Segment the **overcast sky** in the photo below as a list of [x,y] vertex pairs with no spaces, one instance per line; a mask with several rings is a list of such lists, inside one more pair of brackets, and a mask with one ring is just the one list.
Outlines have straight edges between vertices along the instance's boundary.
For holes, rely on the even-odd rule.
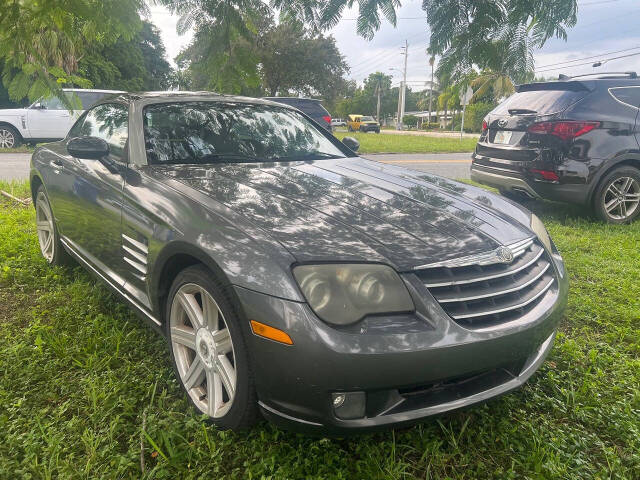
[[[568,32],[568,41],[553,39],[535,54],[537,74],[549,77],[564,73],[569,75],[599,71],[622,71],[631,70],[640,71],[640,0],[579,0],[578,24]],[[335,37],[339,49],[346,59],[351,69],[349,76],[360,82],[372,72],[381,71],[393,75],[395,84],[401,80],[401,73],[389,69],[394,68],[401,69],[404,63],[400,48],[407,39],[409,44],[408,69],[408,82],[415,91],[424,87],[424,81],[431,77],[425,51],[428,45],[428,31],[421,0],[403,0],[398,13],[399,20],[395,28],[385,22],[372,41],[366,41],[357,35],[355,21],[357,10],[347,11],[338,25],[329,33]],[[171,15],[162,7],[153,6],[151,10],[151,20],[160,30],[169,58],[173,59],[191,39],[191,34],[179,36],[175,30],[177,18]],[[601,67],[592,68],[593,61],[635,53],[639,55],[609,61]],[[555,64],[576,60],[572,63]]]

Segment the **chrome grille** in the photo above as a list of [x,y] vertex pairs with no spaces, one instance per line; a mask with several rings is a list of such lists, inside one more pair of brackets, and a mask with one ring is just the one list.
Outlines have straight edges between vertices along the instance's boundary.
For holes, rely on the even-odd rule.
[[554,270],[544,249],[535,239],[528,239],[506,247],[513,253],[513,260],[508,263],[502,263],[494,251],[486,254],[460,258],[418,267],[416,273],[435,298],[454,321],[466,328],[475,329],[483,329],[495,327],[518,319],[534,308],[555,283]]

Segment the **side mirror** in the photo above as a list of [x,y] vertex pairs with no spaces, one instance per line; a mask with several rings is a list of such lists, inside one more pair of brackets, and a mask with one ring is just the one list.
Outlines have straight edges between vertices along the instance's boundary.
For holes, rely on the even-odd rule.
[[39,102],[36,103],[32,105],[34,106],[31,108],[43,110],[46,109],[46,105],[43,104]]
[[83,137],[77,137],[70,139],[67,143],[67,150],[69,154],[76,158],[97,160],[109,155],[109,145],[101,138],[89,136],[85,136]]
[[352,137],[344,137],[341,142],[351,150],[355,152],[359,149],[360,145],[359,141]]

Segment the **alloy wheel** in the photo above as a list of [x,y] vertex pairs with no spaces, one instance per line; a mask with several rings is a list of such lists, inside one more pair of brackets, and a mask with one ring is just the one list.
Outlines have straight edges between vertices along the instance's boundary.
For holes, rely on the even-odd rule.
[[15,136],[13,132],[7,129],[0,129],[0,148],[13,148],[15,144]]
[[625,220],[632,217],[639,207],[640,201],[640,184],[636,179],[626,176],[614,178],[607,188],[603,197],[603,207],[608,216],[616,220]]
[[237,383],[233,342],[223,314],[213,297],[202,287],[192,282],[180,287],[174,296],[171,306],[170,319],[170,340],[179,376],[190,397],[201,412],[215,418],[220,418],[227,414],[234,401]]
[[48,201],[44,192],[40,191],[36,198],[36,222],[37,234],[42,255],[43,255],[48,262],[52,262],[55,252],[55,251],[53,216]]

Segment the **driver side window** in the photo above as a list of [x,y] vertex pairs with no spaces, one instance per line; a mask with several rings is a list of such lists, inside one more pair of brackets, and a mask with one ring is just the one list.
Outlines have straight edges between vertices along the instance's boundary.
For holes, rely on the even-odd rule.
[[106,141],[110,148],[110,156],[115,160],[121,162],[127,162],[126,148],[128,139],[128,107],[120,104],[101,104],[88,111],[84,118],[77,122],[69,133],[69,137],[86,136],[92,136],[100,138]]

